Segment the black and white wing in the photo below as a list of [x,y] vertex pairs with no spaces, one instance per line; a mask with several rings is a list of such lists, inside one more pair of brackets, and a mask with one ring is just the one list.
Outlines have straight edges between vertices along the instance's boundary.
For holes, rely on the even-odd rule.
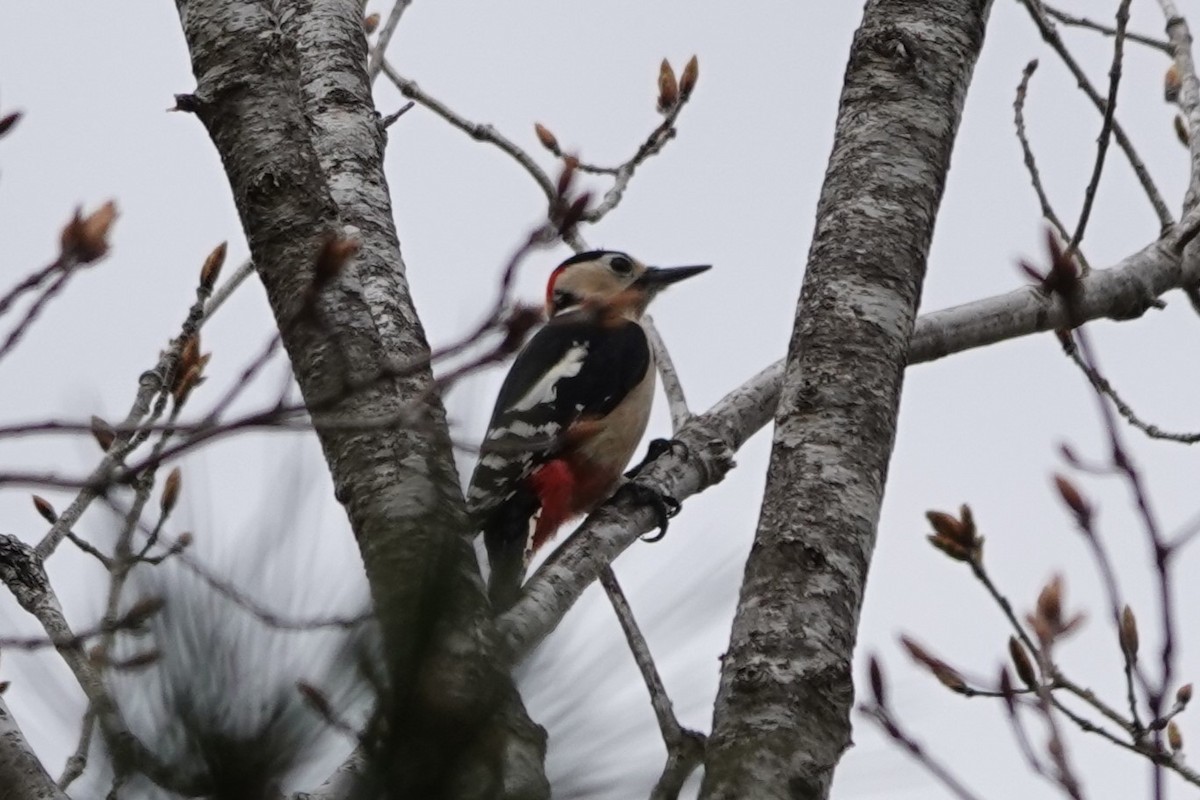
[[650,348],[642,327],[633,321],[623,320],[611,326],[598,325],[590,314],[581,312],[556,317],[539,331],[518,354],[502,386],[468,491],[468,504],[477,519],[506,500],[535,467],[553,457],[567,429],[582,417],[598,418],[607,415],[642,380],[651,364]]

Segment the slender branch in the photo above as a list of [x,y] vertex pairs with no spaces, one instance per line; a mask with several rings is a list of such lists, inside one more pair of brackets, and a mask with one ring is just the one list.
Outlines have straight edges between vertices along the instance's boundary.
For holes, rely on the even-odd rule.
[[658,372],[662,380],[663,389],[668,402],[673,432],[677,432],[692,416],[688,406],[682,385],[668,350],[653,320],[648,314],[642,317],[642,324],[648,336],[656,361]]
[[630,606],[612,569],[607,567],[601,574],[600,581],[611,603],[650,695],[652,705],[667,751],[667,758],[661,775],[650,795],[651,800],[675,800],[688,777],[702,762],[706,739],[703,734],[682,727],[678,721],[647,644],[637,624]]
[[386,51],[404,13],[413,0],[395,0],[386,21],[380,30],[375,46],[371,52],[367,68],[368,79],[373,83],[383,68],[386,56]]
[[1043,218],[1051,224],[1063,240],[1067,240],[1069,235],[1063,223],[1054,210],[1042,181],[1040,172],[1027,135],[1024,112],[1030,81],[1039,64],[1038,59],[1032,59],[1023,70],[1013,104],[1016,134],[1022,149],[1024,162],[1040,206]]
[[1180,81],[1179,106],[1187,122],[1191,171],[1188,191],[1184,203],[1185,211],[1200,203],[1200,83],[1192,50],[1192,35],[1186,19],[1179,11],[1172,0],[1158,0],[1164,16],[1166,30],[1170,44],[1170,50]]
[[[1118,32],[1115,28],[1098,23],[1086,18],[1067,13],[1042,2],[1041,6],[1046,15],[1066,26],[1088,29],[1107,36],[1116,36]],[[1126,37],[1130,41],[1170,54],[1170,46],[1167,42],[1151,37],[1127,32]]]
[[646,642],[637,623],[627,599],[612,569],[607,567],[600,575],[600,581],[615,612],[631,652],[647,687],[658,724],[664,740],[669,749],[681,739],[683,731],[674,713],[673,708]]
[[1187,444],[1194,444],[1200,441],[1200,432],[1178,432],[1166,431],[1154,424],[1145,422],[1120,395],[1108,380],[1093,366],[1086,363],[1080,356],[1077,349],[1073,348],[1067,354],[1084,373],[1094,388],[1103,394],[1112,402],[1115,409],[1127,422],[1150,438]]
[[1097,142],[1097,152],[1091,177],[1085,191],[1083,203],[1078,222],[1067,249],[1068,253],[1078,252],[1093,207],[1104,165],[1115,119],[1118,93],[1122,71],[1123,54],[1131,0],[1121,0],[1117,10],[1112,62],[1109,72],[1109,91],[1104,107],[1102,127]]
[[877,703],[870,703],[859,706],[859,711],[871,719],[891,738],[896,742],[931,775],[954,796],[962,800],[978,800],[978,796],[969,789],[945,766],[927,752],[923,746],[903,730],[887,708]]
[[90,703],[81,720],[81,730],[79,740],[75,750],[66,760],[63,772],[58,781],[58,787],[65,791],[86,769],[91,742],[95,726],[96,715]]
[[429,110],[454,127],[464,132],[473,139],[491,144],[512,158],[531,176],[541,189],[548,202],[553,203],[557,196],[557,188],[545,171],[536,163],[528,153],[490,125],[472,122],[459,115],[443,103],[425,92],[413,81],[402,76],[384,59],[381,63],[382,72],[400,91],[403,95]]
[[[1080,88],[1102,114],[1106,111],[1105,99],[1099,93],[1085,72],[1065,45],[1051,22],[1043,12],[1039,0],[1020,0],[1021,4],[1026,8],[1044,41],[1053,49],[1072,74]],[[1151,176],[1119,121],[1114,119],[1112,128],[1115,139],[1124,153],[1157,215],[1161,230],[1165,231],[1173,225],[1174,219]]]
[[[153,420],[160,413],[173,382],[184,343],[198,332],[204,324],[253,270],[252,264],[246,261],[216,295],[202,285],[197,288],[196,298],[181,327],[181,332],[152,369],[142,374],[134,401],[123,422],[118,426],[114,441],[97,467],[90,473],[79,494],[59,516],[58,520],[44,536],[37,546],[38,557],[45,558],[52,554],[100,492],[108,478],[136,445],[138,425],[150,414]],[[159,403],[152,409],[151,405],[157,396]]]

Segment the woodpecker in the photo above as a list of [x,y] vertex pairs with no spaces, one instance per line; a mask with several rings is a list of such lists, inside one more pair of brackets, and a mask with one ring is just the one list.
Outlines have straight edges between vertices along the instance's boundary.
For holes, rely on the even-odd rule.
[[528,558],[551,538],[562,524],[597,507],[619,487],[623,472],[644,433],[652,405],[656,376],[654,354],[640,320],[650,301],[663,287],[710,269],[709,265],[666,268],[648,267],[623,252],[589,250],[565,260],[549,276],[545,298],[548,321],[520,350],[501,388],[468,490],[468,503],[476,523],[482,530],[491,568],[488,591],[495,611],[503,610],[516,599]]

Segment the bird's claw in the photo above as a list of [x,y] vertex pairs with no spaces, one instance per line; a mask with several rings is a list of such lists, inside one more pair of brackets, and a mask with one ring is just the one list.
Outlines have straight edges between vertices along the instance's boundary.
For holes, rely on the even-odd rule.
[[666,536],[670,519],[679,513],[681,506],[676,499],[644,484],[631,481],[624,485],[622,490],[628,492],[638,501],[651,506],[655,512],[658,531],[655,535],[643,537],[642,541],[651,543],[659,541]]

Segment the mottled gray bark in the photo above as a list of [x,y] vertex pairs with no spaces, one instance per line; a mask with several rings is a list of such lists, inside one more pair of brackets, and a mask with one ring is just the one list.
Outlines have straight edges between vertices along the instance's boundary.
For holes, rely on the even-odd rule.
[[850,668],[859,614],[894,437],[901,386],[932,233],[967,88],[983,39],[990,0],[871,0],[853,42],[828,166],[783,380],[764,501],[723,666],[701,794],[705,798],[826,798],[834,768],[849,740],[853,690]]
[[[393,428],[362,431],[315,423],[339,499],[345,506],[361,551],[382,633],[393,694],[391,712],[406,724],[391,727],[389,779],[400,796],[486,797],[499,782],[542,787],[540,730],[528,723],[530,739],[505,743],[514,710],[511,680],[492,651],[490,628],[443,410],[427,367],[407,368],[428,358],[429,349],[406,283],[382,162],[385,134],[370,96],[361,5],[357,0],[318,0],[278,5],[232,0],[179,0],[177,4],[197,81],[196,91],[179,103],[201,118],[221,156],[252,253],[303,394],[309,406],[338,398],[335,415],[350,418],[408,417]],[[356,240],[359,252],[318,297],[315,314],[304,313],[321,244],[332,234]],[[523,746],[528,757],[513,762],[535,772],[519,776],[498,773],[504,750]],[[379,381],[384,370],[399,375]]]
[[59,790],[24,737],[20,727],[1,696],[0,698],[0,800],[67,800],[67,795]]

